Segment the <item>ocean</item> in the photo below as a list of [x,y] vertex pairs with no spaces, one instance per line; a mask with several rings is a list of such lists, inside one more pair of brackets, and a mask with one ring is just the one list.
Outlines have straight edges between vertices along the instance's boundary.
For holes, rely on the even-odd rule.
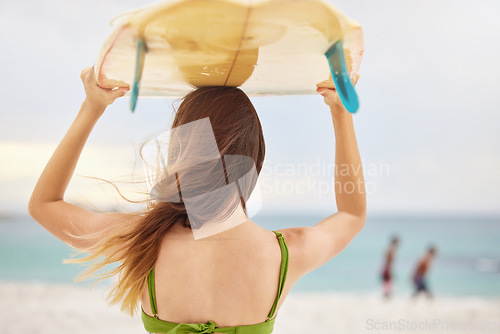
[[[437,255],[429,274],[429,286],[435,296],[469,296],[500,297],[500,217],[474,217],[416,216],[369,216],[365,227],[342,253],[325,265],[303,277],[293,288],[291,292],[326,291],[348,293],[378,293],[380,289],[380,272],[385,251],[392,235],[397,234],[401,240],[396,254],[394,266],[395,282],[395,295],[410,296],[412,291],[411,274],[417,261],[431,243],[437,247]],[[72,249],[55,238],[29,217],[0,218],[0,280],[21,282],[26,281],[34,281],[54,283],[71,283],[81,269],[80,265],[62,263],[63,259],[69,258],[72,253]],[[258,215],[252,219],[261,226],[270,230],[298,226],[310,226],[320,221],[325,216],[305,215],[282,216],[266,215]]]

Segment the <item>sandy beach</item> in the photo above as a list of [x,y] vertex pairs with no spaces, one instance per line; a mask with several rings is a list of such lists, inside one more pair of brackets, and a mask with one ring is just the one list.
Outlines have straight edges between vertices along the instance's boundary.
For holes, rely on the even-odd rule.
[[[383,301],[378,294],[349,294],[329,292],[319,293],[294,293],[289,295],[279,312],[274,333],[279,334],[318,333],[446,333],[500,333],[500,299],[489,299],[470,297],[455,298],[447,297],[437,297],[432,301],[421,299],[412,302],[405,296],[400,296],[388,301]],[[31,333],[75,333],[145,333],[138,315],[131,317],[120,312],[118,306],[109,306],[103,298],[103,290],[96,288],[90,290],[85,286],[66,284],[28,283],[0,282],[0,334]]]

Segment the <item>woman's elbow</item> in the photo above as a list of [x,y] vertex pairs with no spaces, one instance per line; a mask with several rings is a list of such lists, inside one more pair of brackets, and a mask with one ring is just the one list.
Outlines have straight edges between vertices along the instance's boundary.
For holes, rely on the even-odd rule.
[[36,198],[36,196],[32,195],[28,203],[28,212],[31,217],[36,221],[39,221],[41,216],[43,215],[44,210],[46,207],[45,203]]
[[28,212],[31,217],[32,217],[35,221],[38,214],[40,204],[35,200],[33,196],[32,195],[28,203]]
[[362,211],[356,212],[355,214],[351,213],[351,223],[355,228],[355,234],[357,234],[362,231],[366,223],[366,210],[364,210]]

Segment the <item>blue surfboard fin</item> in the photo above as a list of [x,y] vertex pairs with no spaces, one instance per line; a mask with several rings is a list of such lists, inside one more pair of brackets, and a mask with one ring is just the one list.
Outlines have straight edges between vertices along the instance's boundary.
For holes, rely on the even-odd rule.
[[133,85],[130,102],[130,108],[133,113],[135,110],[138,98],[141,78],[142,78],[142,74],[143,70],[145,57],[147,50],[143,39],[139,38],[137,46],[136,65]]
[[342,41],[339,40],[335,43],[326,51],[325,55],[328,60],[333,80],[341,101],[348,112],[354,113],[358,110],[359,106],[358,98],[350,78],[345,61],[343,46]]

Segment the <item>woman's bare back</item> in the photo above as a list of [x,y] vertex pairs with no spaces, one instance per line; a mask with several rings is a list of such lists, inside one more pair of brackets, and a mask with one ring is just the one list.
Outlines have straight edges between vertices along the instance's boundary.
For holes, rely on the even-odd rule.
[[[163,239],[155,269],[155,283],[158,313],[158,317],[163,320],[181,323],[201,323],[211,320],[216,322],[220,327],[253,324],[265,321],[278,292],[281,258],[281,249],[275,234],[260,227],[252,221],[248,220],[234,228],[206,238],[194,240],[192,230],[177,226],[173,227]],[[147,287],[142,296],[142,307],[147,314],[152,315]],[[278,306],[280,306],[294,281],[293,277],[288,277]]]

